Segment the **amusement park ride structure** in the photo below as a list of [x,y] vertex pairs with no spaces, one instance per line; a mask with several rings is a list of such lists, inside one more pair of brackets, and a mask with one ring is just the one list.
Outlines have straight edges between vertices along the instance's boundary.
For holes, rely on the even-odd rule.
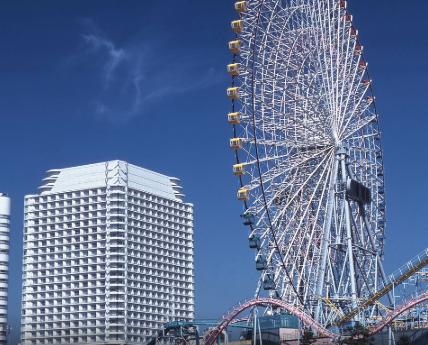
[[234,59],[226,68],[232,79],[227,95],[233,104],[227,118],[235,133],[229,144],[237,157],[232,172],[238,177],[241,186],[236,197],[243,202],[242,220],[249,230],[249,247],[255,250],[255,268],[261,272],[254,299],[242,302],[221,318],[213,329],[205,335],[205,344],[212,345],[227,326],[245,309],[251,308],[250,320],[258,306],[263,306],[271,313],[291,313],[318,333],[333,338],[340,335],[340,328],[357,321],[365,324],[373,335],[391,323],[396,327],[427,327],[428,307],[422,303],[428,299],[427,278],[428,248],[388,277],[383,270],[385,234],[385,191],[383,157],[377,110],[362,46],[345,1],[331,0],[247,0],[234,3],[239,17],[230,24],[237,37],[228,43]]

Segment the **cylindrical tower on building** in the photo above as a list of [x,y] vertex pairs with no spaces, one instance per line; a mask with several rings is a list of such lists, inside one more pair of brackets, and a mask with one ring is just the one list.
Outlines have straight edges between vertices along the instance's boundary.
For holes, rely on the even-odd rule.
[[7,336],[7,315],[8,293],[8,281],[9,259],[9,249],[10,227],[10,199],[6,194],[0,193],[0,345],[6,344]]

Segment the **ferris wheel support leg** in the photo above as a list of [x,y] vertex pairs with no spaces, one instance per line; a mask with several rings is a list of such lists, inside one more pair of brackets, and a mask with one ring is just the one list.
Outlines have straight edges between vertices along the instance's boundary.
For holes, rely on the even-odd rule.
[[253,340],[252,345],[256,345],[257,337],[257,310],[256,307],[253,311]]
[[[339,163],[337,159],[335,159],[333,170],[330,181],[330,186],[327,209],[327,216],[324,229],[323,230],[323,236],[321,265],[317,275],[317,285],[316,295],[317,297],[321,296],[323,291],[324,285],[326,268],[327,264],[328,252],[332,220],[334,207],[335,197],[335,190],[337,179],[338,165]],[[317,305],[315,315],[315,320],[320,323],[320,316],[322,300],[319,298]]]
[[[374,235],[371,226],[369,222],[363,205],[360,201],[358,205],[361,217],[363,218],[365,226],[366,226],[369,238],[373,251],[377,251],[376,244],[375,246]],[[387,284],[387,280],[386,275],[383,268],[382,262],[379,256],[380,255],[376,255],[377,266],[384,284],[386,285]],[[390,291],[388,291],[387,295],[389,301],[392,306],[394,304],[393,300],[392,295]],[[352,170],[348,167],[348,172],[351,178],[355,180],[355,177]],[[375,273],[378,274],[378,272]]]
[[[362,216],[364,220],[365,225],[367,229],[367,234],[368,232],[370,242],[374,251],[376,251],[376,247],[372,230],[363,206],[362,203],[359,203],[359,207],[360,213]],[[382,279],[385,287],[387,283],[387,281],[386,275],[383,268],[382,262],[379,256],[380,255],[376,255],[377,265]],[[390,291],[388,291],[387,295],[389,301],[392,306],[394,302],[392,295]],[[378,274],[377,271],[376,274]]]
[[[351,289],[352,307],[354,310],[357,306],[357,297],[356,286],[355,273],[354,258],[352,238],[350,212],[349,202],[346,196],[344,198],[344,203],[346,226],[346,235],[348,256],[349,268],[350,279],[351,285]],[[341,154],[340,155],[341,164],[342,182],[346,183],[347,179],[346,158],[346,148],[342,148],[337,152]]]

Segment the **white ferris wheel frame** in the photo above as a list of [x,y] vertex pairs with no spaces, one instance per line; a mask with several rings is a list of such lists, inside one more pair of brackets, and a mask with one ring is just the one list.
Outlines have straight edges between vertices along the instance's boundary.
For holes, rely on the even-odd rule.
[[[379,280],[386,280],[382,267],[383,249],[385,238],[385,195],[383,157],[377,113],[371,84],[361,46],[345,1],[329,0],[251,0],[245,2],[245,11],[239,9],[240,21],[233,47],[233,64],[238,66],[232,76],[232,87],[228,89],[228,95],[232,100],[232,111],[240,120],[233,122],[235,143],[239,139],[239,145],[235,148],[237,164],[243,166],[239,174],[242,191],[246,191],[243,217],[255,217],[250,224],[250,240],[257,243],[255,260],[265,264],[256,294],[262,293],[260,287],[262,282],[267,283],[270,295],[306,309],[319,323],[332,324],[358,306],[361,300],[375,294]],[[325,301],[331,305],[325,308]]]

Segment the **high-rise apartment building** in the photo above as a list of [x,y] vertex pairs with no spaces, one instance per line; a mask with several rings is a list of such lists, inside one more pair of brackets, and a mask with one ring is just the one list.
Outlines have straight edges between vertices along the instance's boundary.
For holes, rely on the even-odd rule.
[[10,228],[10,199],[6,194],[0,193],[0,345],[6,344],[7,338],[7,332],[8,328],[7,319],[8,293],[8,283],[9,261],[9,250]]
[[76,343],[81,344],[141,344],[166,322],[172,319],[188,320],[194,318],[193,215],[193,205],[184,201],[178,179],[169,177],[120,161],[110,161],[102,163],[48,171],[39,195],[26,195],[25,203],[23,289],[21,341],[23,345]]

